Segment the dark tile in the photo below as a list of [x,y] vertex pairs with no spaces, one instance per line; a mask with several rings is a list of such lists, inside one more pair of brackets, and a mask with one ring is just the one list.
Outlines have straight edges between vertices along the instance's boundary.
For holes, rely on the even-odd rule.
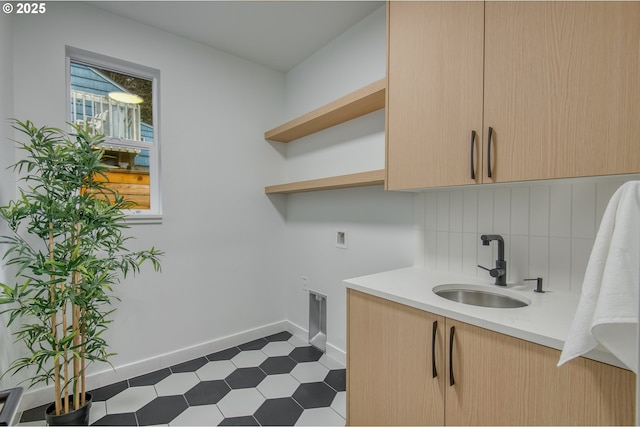
[[243,351],[254,350],[259,350],[261,349],[268,344],[267,340],[263,338],[258,339],[238,346],[239,349]]
[[213,381],[202,381],[185,393],[185,398],[190,406],[206,405],[211,404],[216,404],[225,396],[230,392],[230,388],[224,380],[215,380]]
[[168,424],[180,414],[187,409],[188,405],[183,395],[175,395],[173,396],[162,396],[155,399],[137,411],[136,412],[136,416],[138,420],[138,425],[142,426],[145,425]]
[[327,375],[323,381],[330,386],[335,390],[339,392],[346,391],[346,369],[340,369],[336,370],[331,370]]
[[290,373],[297,364],[294,360],[287,356],[279,356],[275,357],[269,357],[259,366],[266,374],[270,375],[279,374]]
[[138,426],[136,418],[135,413],[119,413],[117,414],[109,414],[101,418],[91,425],[96,426]]
[[209,361],[228,360],[232,359],[235,356],[242,351],[238,348],[236,347],[232,347],[228,349],[227,349],[214,353],[210,354],[206,356]]
[[273,426],[277,425],[286,426],[293,426],[303,412],[303,408],[291,398],[279,398],[277,399],[267,399],[254,414],[254,416],[259,423],[264,426]]
[[208,363],[209,360],[205,357],[202,357],[182,363],[169,367],[173,373],[177,373],[194,372],[201,368],[203,366]]
[[293,350],[288,356],[297,362],[311,362],[319,360],[323,354],[320,350],[310,346],[304,347],[298,347]]
[[269,342],[282,341],[288,341],[292,336],[293,335],[289,332],[285,331],[278,333],[268,336],[263,339],[265,339]]
[[314,383],[305,383],[300,385],[294,393],[292,397],[305,409],[329,407],[336,396],[337,392],[323,382],[318,382]]
[[100,401],[104,401],[110,398],[127,389],[129,386],[128,382],[125,380],[123,381],[95,389],[90,392],[92,396],[92,401],[96,402]]
[[258,422],[257,422],[253,416],[242,416],[244,417],[225,418],[218,426],[259,426]]
[[45,420],[45,414],[46,408],[52,403],[48,403],[31,409],[25,410],[22,414],[19,422],[24,423],[38,421]]
[[171,370],[168,368],[159,370],[133,378],[129,380],[129,384],[131,387],[144,386],[154,385],[171,375]]
[[255,387],[267,376],[259,367],[251,367],[249,368],[241,368],[237,369],[224,379],[232,389],[250,388]]

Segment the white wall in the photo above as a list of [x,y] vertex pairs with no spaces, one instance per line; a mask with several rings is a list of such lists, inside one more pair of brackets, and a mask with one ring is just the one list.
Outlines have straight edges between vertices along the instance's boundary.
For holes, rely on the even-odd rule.
[[[10,140],[13,136],[12,130],[6,119],[13,116],[13,79],[12,62],[8,59],[12,58],[12,43],[11,22],[8,15],[0,14],[0,21],[0,153],[0,206],[6,205],[15,195],[15,184],[11,172],[6,168],[14,162],[14,153],[13,144]],[[10,363],[18,354],[17,349],[11,346],[3,344],[0,353],[0,373],[6,371]],[[9,281],[11,274],[1,262],[0,264],[0,282],[5,283]],[[13,339],[6,328],[2,327],[0,331],[0,343],[11,343]],[[0,379],[0,391],[10,387],[14,384],[8,378]],[[6,224],[0,221],[0,235],[7,234]],[[4,324],[7,319],[7,315],[0,317],[0,324]]]
[[497,251],[496,242],[489,247],[482,246],[479,235],[493,233],[504,236],[509,283],[520,283],[525,278],[543,277],[546,289],[580,293],[585,270],[599,225],[609,199],[621,184],[632,179],[639,179],[640,175],[627,175],[500,185],[490,185],[452,189],[430,190],[416,195],[416,227],[423,238],[423,243],[416,252],[416,264],[439,270],[468,274],[492,280],[486,271],[477,268],[478,264],[493,268]]
[[[162,274],[157,274],[147,267],[139,277],[128,279],[117,288],[116,295],[122,299],[107,336],[112,350],[118,354],[111,361],[123,374],[137,375],[135,364],[150,358],[155,361],[138,366],[157,368],[160,355],[204,344],[234,334],[282,321],[285,313],[280,265],[284,228],[282,201],[270,201],[264,194],[264,185],[278,177],[282,159],[278,152],[264,142],[263,132],[283,114],[284,75],[207,47],[131,21],[80,2],[52,2],[47,5],[47,14],[38,17],[13,15],[14,112],[17,118],[33,120],[37,125],[63,126],[67,116],[65,77],[65,44],[160,70],[160,117],[163,207],[164,213],[162,224],[133,225],[130,233],[138,238],[132,245],[136,248],[156,247],[165,251]],[[2,33],[1,54],[9,49]]]
[[[287,318],[305,331],[308,327],[308,293],[302,290],[304,276],[309,288],[327,296],[327,328],[328,354],[342,358],[346,349],[346,292],[342,279],[408,266],[414,261],[413,194],[384,192],[382,187],[369,187],[287,195],[285,255]],[[296,117],[385,76],[386,69],[385,10],[383,6],[293,69],[286,75],[286,92],[287,118]],[[294,181],[384,168],[384,111],[379,111],[307,137],[286,144],[286,168],[288,179]],[[336,248],[336,233],[338,229],[348,231],[348,249]]]

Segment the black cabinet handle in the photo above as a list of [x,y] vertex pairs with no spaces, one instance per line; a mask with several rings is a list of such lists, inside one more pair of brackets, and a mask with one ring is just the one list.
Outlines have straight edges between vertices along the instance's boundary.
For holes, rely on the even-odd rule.
[[475,174],[475,170],[474,166],[475,162],[474,160],[475,144],[476,133],[473,129],[471,133],[470,154],[470,164],[471,180],[475,180],[476,175]]
[[432,351],[432,378],[436,378],[438,374],[437,372],[436,359],[436,338],[438,322],[434,320],[433,324],[432,335],[432,347],[431,345]]
[[454,379],[453,366],[453,349],[454,339],[455,327],[451,325],[450,332],[449,354],[449,362],[450,386],[453,386],[455,383]]
[[493,130],[492,127],[489,127],[488,130],[487,154],[487,166],[488,168],[487,175],[490,179],[492,177],[491,166],[491,146]]

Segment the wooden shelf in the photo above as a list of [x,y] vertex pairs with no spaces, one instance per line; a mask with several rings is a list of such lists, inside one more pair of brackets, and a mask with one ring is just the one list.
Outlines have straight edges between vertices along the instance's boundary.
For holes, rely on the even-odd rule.
[[346,188],[359,187],[378,185],[383,185],[385,178],[385,169],[324,178],[290,183],[265,187],[265,194],[289,194],[293,193],[326,190]]
[[386,79],[381,79],[317,109],[266,132],[265,139],[270,141],[289,142],[367,114],[385,107]]

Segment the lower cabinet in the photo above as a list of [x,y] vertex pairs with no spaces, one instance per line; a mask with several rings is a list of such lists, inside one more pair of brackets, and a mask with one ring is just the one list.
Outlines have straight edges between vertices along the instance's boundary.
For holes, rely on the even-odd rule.
[[558,368],[559,351],[349,289],[348,294],[347,401],[347,425],[633,425],[635,421],[635,375],[629,371],[583,358],[576,359]]

